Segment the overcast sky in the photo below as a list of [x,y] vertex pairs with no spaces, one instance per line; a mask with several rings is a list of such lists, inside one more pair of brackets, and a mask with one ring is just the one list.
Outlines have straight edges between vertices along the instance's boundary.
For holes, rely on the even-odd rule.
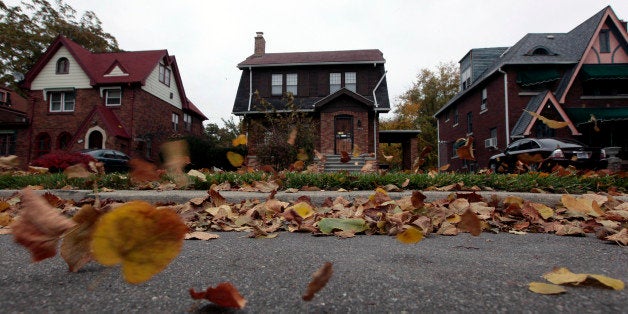
[[217,1],[107,0],[64,0],[81,14],[87,10],[94,11],[102,22],[103,29],[117,38],[120,48],[127,51],[163,49],[176,56],[187,95],[212,122],[222,125],[221,118],[229,119],[241,73],[236,65],[252,54],[255,32],[262,31],[266,40],[266,52],[287,52],[366,49],[380,49],[384,54],[390,100],[393,105],[397,103],[397,97],[411,86],[421,68],[434,68],[441,62],[458,62],[471,48],[511,46],[527,33],[567,32],[609,4],[621,20],[628,20],[628,0],[432,0],[403,1],[399,0],[371,1],[318,0],[314,1],[230,0]]

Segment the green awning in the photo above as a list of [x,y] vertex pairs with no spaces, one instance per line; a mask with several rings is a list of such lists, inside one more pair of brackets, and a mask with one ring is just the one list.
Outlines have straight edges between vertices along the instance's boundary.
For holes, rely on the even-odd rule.
[[617,108],[564,108],[573,123],[577,126],[585,123],[592,122],[592,115],[598,122],[615,121],[619,121],[628,120],[628,107],[621,107]]
[[542,83],[549,82],[559,79],[561,75],[559,71],[555,69],[542,69],[538,70],[533,70],[519,71],[517,74],[517,83],[523,86],[527,86],[534,85]]
[[628,79],[628,64],[587,64],[582,66],[581,71],[583,80],[608,79]]

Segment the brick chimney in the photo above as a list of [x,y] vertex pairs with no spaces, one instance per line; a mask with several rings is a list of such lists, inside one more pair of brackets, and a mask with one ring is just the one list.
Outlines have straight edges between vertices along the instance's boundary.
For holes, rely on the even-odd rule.
[[254,47],[254,55],[257,56],[261,56],[265,54],[265,46],[266,42],[263,36],[263,32],[256,32],[255,42]]

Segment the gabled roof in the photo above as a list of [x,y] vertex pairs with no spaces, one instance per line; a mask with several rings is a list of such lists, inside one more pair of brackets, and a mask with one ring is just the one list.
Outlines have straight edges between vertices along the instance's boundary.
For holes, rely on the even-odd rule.
[[312,65],[331,64],[354,64],[385,63],[382,52],[377,49],[371,49],[367,50],[355,50],[333,51],[299,52],[277,53],[267,53],[260,55],[251,55],[245,60],[238,64],[238,68],[278,66]]
[[[28,89],[43,67],[50,62],[55,53],[63,46],[67,49],[89,78],[91,86],[104,85],[131,84],[145,84],[146,80],[160,62],[171,66],[176,84],[183,103],[183,109],[191,112],[206,120],[208,119],[198,108],[187,99],[175,57],[169,55],[167,50],[151,50],[143,51],[92,53],[77,43],[59,34],[43,55],[26,75],[23,86]],[[108,75],[116,66],[127,75]]]
[[313,105],[314,108],[320,108],[331,102],[336,99],[342,96],[346,96],[355,100],[360,103],[361,103],[370,108],[374,108],[374,104],[373,100],[364,97],[344,87],[339,90],[317,101]]
[[[566,65],[577,66],[583,59],[584,54],[589,48],[594,36],[607,16],[615,17],[611,7],[607,6],[585,21],[567,33],[530,33],[526,35],[506,51],[473,82],[470,87],[462,91],[455,96],[434,115],[436,117],[453,104],[493,75],[499,72],[504,67],[512,65]],[[556,98],[560,100],[566,93],[574,76],[578,71],[570,68],[565,73],[556,91]],[[545,48],[551,53],[545,55],[533,54],[529,53],[539,47]]]

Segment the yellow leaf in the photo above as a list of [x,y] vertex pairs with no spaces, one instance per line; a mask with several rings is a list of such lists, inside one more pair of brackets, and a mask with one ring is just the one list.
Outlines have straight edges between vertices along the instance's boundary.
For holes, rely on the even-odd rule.
[[232,141],[233,148],[234,147],[236,147],[240,145],[247,145],[247,139],[246,135],[242,134],[241,134]]
[[559,294],[567,292],[564,288],[558,285],[544,283],[538,282],[531,282],[529,285],[529,290],[536,293],[541,294]]
[[423,238],[423,233],[419,229],[412,227],[410,227],[404,231],[398,234],[397,234],[396,238],[402,243],[407,244],[412,244],[420,242]]
[[557,129],[565,127],[569,124],[568,123],[563,121],[563,122],[558,121],[549,119],[535,112],[524,110],[533,116],[540,120],[550,128],[555,129]]
[[108,267],[122,263],[123,275],[126,281],[136,284],[149,280],[153,276],[162,271],[179,254],[187,228],[178,215],[174,212],[167,209],[158,210],[150,204],[142,201],[134,201],[125,204],[102,216],[97,223],[93,235],[92,247],[94,258],[100,263]]
[[312,206],[305,202],[300,202],[296,204],[292,208],[294,212],[295,212],[304,219],[309,217],[313,215],[314,213]]
[[537,203],[530,203],[531,206],[536,209],[539,214],[545,220],[546,220],[554,215],[554,213],[553,209],[543,204]]
[[234,152],[228,151],[227,154],[227,158],[231,164],[231,165],[235,167],[241,167],[244,161],[244,157],[243,156],[239,154]]
[[554,284],[578,284],[584,282],[588,276],[585,274],[577,274],[572,272],[566,268],[562,267],[563,268],[557,268],[550,272],[543,275],[543,279],[544,278]]
[[598,281],[602,284],[606,286],[615,290],[623,290],[625,285],[624,286],[624,282],[618,279],[611,278],[603,275],[591,274],[588,275],[588,276]]

